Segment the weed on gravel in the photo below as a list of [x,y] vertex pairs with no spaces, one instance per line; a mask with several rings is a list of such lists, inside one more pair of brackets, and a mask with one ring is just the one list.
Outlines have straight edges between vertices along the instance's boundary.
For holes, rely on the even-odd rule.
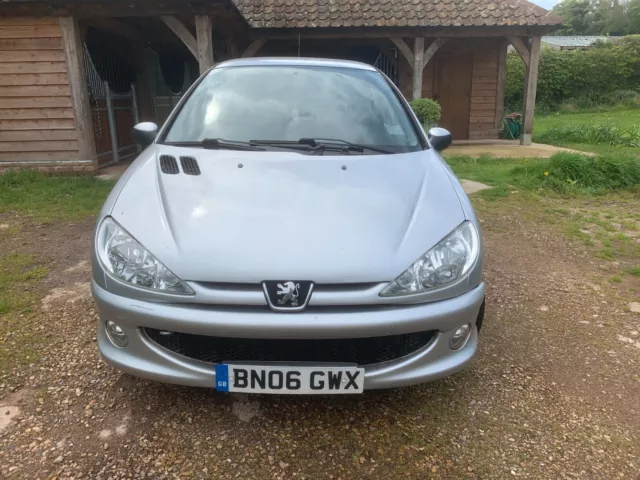
[[37,284],[48,274],[49,269],[33,255],[11,254],[0,257],[0,375],[26,362],[31,362],[35,359],[41,343],[41,338],[33,324],[34,316],[32,310],[39,297],[36,288]]

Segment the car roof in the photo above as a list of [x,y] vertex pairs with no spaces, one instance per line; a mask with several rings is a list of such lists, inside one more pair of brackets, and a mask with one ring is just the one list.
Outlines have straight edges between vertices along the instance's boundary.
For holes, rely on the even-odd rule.
[[336,68],[346,68],[375,71],[376,69],[372,66],[361,62],[346,60],[342,60],[318,58],[282,57],[258,57],[256,58],[243,58],[225,61],[218,64],[215,68],[249,66],[306,66]]

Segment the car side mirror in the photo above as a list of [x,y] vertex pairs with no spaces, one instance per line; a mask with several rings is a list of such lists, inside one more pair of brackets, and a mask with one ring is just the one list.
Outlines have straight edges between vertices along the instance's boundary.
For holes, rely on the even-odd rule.
[[148,147],[154,141],[156,137],[158,132],[158,127],[156,123],[150,122],[142,122],[137,124],[133,127],[132,136],[134,142],[144,148]]
[[439,127],[435,127],[430,129],[428,133],[428,137],[429,141],[434,149],[439,152],[442,151],[451,145],[452,141],[452,137],[451,133],[447,130]]

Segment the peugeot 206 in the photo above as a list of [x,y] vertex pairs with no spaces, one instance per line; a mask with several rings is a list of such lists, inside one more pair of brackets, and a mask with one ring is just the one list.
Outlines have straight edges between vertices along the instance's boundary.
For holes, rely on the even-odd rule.
[[425,133],[403,96],[388,78],[370,65],[347,61],[261,58],[226,61],[207,71],[189,90],[161,128],[150,122],[136,125],[133,136],[145,149],[117,182],[99,216],[94,236],[92,291],[99,311],[98,346],[105,361],[122,371],[163,382],[214,388],[231,392],[305,394],[345,394],[431,381],[463,369],[474,357],[484,314],[485,287],[482,278],[482,243],[479,225],[466,194],[439,153],[451,143],[451,134],[440,127]]

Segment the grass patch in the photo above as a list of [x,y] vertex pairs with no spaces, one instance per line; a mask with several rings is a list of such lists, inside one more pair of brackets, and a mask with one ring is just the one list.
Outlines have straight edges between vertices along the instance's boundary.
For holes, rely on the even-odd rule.
[[37,172],[24,170],[9,172],[0,175],[0,212],[13,211],[29,217],[36,221],[43,222],[59,219],[71,221],[81,220],[98,212],[108,194],[113,187],[114,182],[103,181],[93,177],[48,176]]
[[[559,142],[552,144],[554,145],[575,150],[578,151],[588,153],[593,153],[599,155],[617,155],[638,156],[639,150],[637,147],[616,147],[608,145],[594,145],[581,143],[567,142]],[[544,143],[539,140],[539,138],[535,138],[534,140],[539,143]]]
[[561,152],[554,155],[548,160],[526,159],[498,159],[491,157],[481,157],[476,159],[468,157],[450,157],[447,161],[458,177],[486,183],[497,188],[480,192],[484,198],[497,198],[506,195],[515,189],[538,192],[551,191],[563,194],[599,194],[619,190],[640,190],[640,158],[623,155],[605,155],[593,157],[570,153]]
[[593,193],[600,193],[613,190],[630,189],[640,187],[640,158],[623,155],[603,155],[593,157],[563,152],[555,155],[549,160],[548,170],[543,173],[553,189],[563,191],[567,189],[567,185],[571,188],[576,188]]
[[624,272],[628,274],[633,276],[640,277],[640,266],[638,267],[630,267],[625,269]]
[[640,147],[640,126],[634,125],[627,128],[622,128],[615,124],[563,124],[538,135],[536,141],[549,144],[566,143],[572,143],[596,145],[606,145],[618,147]]
[[[618,108],[596,108],[588,110],[582,110],[575,112],[561,112],[553,114],[537,116],[535,121],[534,132],[534,142],[546,143],[582,151],[600,154],[619,154],[638,155],[638,147],[632,146],[620,146],[623,142],[616,141],[614,146],[609,143],[591,143],[599,137],[596,133],[607,134],[615,132],[636,131],[640,128],[640,109]],[[569,138],[565,135],[572,132],[577,135]],[[592,130],[589,135],[584,135],[588,130]],[[568,124],[572,128],[565,128]],[[599,136],[604,139],[604,134]],[[555,133],[560,130],[561,134]]]
[[621,129],[628,129],[640,125],[640,109],[608,108],[596,108],[592,109],[566,113],[562,112],[548,115],[536,116],[535,123],[535,134],[541,134],[566,124],[581,125],[587,125],[600,124],[615,125]]

